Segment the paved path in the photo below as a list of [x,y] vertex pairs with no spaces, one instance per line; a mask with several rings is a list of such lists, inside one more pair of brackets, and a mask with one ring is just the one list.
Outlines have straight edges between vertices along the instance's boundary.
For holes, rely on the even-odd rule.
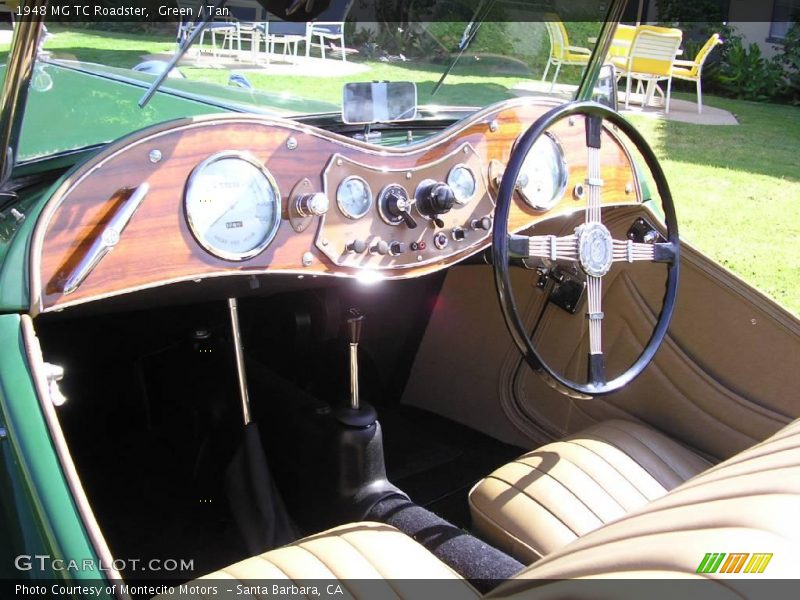
[[[725,110],[704,105],[702,114],[697,114],[697,106],[695,102],[671,98],[669,114],[665,114],[660,96],[651,102],[656,106],[641,107],[641,95],[632,94],[629,110],[624,108],[624,94],[620,94],[619,103],[620,112],[624,115],[636,115],[701,125],[739,125],[733,114]],[[566,84],[556,84],[552,91],[550,82],[534,80],[522,82],[510,90],[519,96],[547,95],[561,98],[566,101],[574,97],[577,86]]]

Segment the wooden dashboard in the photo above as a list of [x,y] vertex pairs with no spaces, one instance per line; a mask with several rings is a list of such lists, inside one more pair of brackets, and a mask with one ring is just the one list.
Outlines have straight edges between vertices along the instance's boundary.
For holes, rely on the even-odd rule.
[[[110,145],[67,176],[49,200],[36,226],[31,257],[32,310],[34,314],[173,283],[230,275],[273,273],[354,277],[368,273],[371,277],[387,279],[416,277],[445,268],[486,248],[491,242],[491,227],[497,182],[517,138],[553,104],[529,98],[508,101],[484,109],[423,142],[399,148],[382,148],[288,120],[251,116],[216,116],[171,122],[140,131]],[[215,154],[231,151],[252,155],[271,175],[280,195],[280,220],[273,240],[254,257],[235,261],[217,257],[201,246],[188,225],[183,203],[188,182],[196,166]],[[455,165],[466,165],[476,176],[475,197],[433,220],[418,218],[418,228],[388,223],[375,202],[364,216],[353,220],[336,207],[336,189],[344,179],[355,176],[367,182],[376,195],[388,185],[400,185],[411,192],[427,181],[444,181]],[[512,207],[509,230],[520,231],[541,221],[583,209],[586,201],[573,191],[586,179],[587,157],[583,119],[578,117],[559,123],[550,131],[563,150],[568,174],[563,194],[550,211],[534,210],[518,196]],[[601,152],[603,204],[633,204],[642,200],[631,157],[610,130],[605,130]],[[129,190],[147,190],[114,246],[73,289],[67,284],[120,211]],[[310,217],[296,214],[296,197],[319,192],[326,195],[330,205],[324,214]],[[372,252],[382,240],[400,252]]]

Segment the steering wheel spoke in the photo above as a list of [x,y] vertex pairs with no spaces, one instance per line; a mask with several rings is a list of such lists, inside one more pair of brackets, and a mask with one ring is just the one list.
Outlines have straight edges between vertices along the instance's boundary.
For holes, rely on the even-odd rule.
[[513,235],[509,237],[509,256],[516,258],[545,258],[553,261],[561,260],[578,261],[578,255],[577,236],[573,235],[561,236],[548,235],[544,236],[534,236]]
[[631,240],[614,240],[613,241],[613,262],[626,262],[631,263],[640,261],[653,262],[673,263],[675,259],[675,251],[674,246],[671,242],[651,243],[635,242]]

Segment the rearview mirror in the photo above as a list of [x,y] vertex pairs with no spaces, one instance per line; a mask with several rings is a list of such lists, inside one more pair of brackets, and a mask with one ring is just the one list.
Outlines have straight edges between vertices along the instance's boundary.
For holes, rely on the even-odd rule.
[[362,83],[346,83],[343,90],[342,117],[345,124],[356,124],[385,123],[412,120],[416,118],[417,110],[417,92],[416,85],[412,82],[366,82]]

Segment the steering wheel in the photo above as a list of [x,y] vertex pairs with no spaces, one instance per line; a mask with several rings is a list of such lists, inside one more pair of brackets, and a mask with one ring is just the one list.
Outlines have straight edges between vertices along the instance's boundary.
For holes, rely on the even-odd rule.
[[[519,138],[502,177],[497,196],[493,229],[492,261],[496,288],[505,322],[518,348],[531,367],[543,377],[547,383],[568,395],[575,396],[575,392],[590,396],[607,394],[623,387],[640,375],[653,358],[665,336],[674,311],[678,285],[680,246],[678,228],[672,196],[664,174],[650,146],[632,125],[612,109],[595,102],[576,102],[554,108],[543,115]],[[574,381],[557,372],[546,363],[535,348],[519,314],[509,276],[509,256],[523,258],[536,257],[577,262],[587,279],[589,337],[588,375],[586,383]],[[514,191],[524,160],[538,139],[557,122],[575,115],[585,116],[588,163],[585,220],[571,235],[559,237],[510,235],[507,230]],[[602,280],[615,262],[629,262],[647,261],[667,263],[666,290],[661,310],[649,341],[633,364],[613,380],[607,381],[602,343]],[[604,119],[625,134],[641,154],[654,179],[660,197],[667,230],[667,242],[645,243],[628,240],[615,240],[602,222],[600,196],[601,188],[600,149]]]

